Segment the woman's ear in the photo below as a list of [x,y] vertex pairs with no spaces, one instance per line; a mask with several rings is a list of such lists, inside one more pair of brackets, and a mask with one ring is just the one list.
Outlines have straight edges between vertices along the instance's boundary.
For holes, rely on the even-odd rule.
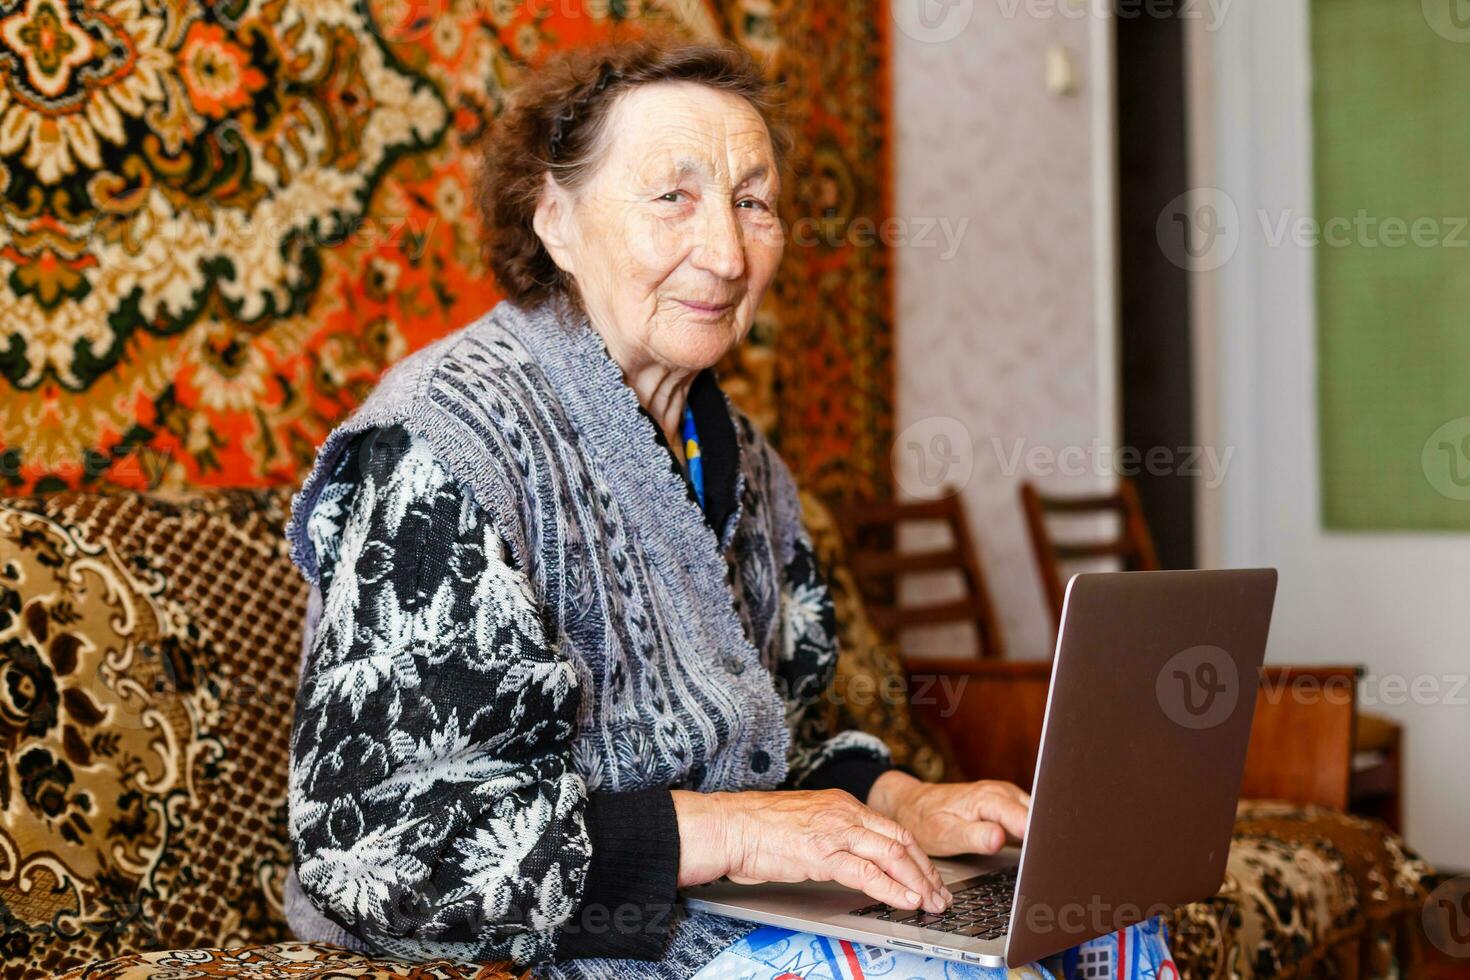
[[533,228],[556,265],[565,272],[575,275],[570,247],[573,216],[571,194],[557,183],[548,171],[543,176],[543,187],[533,215]]

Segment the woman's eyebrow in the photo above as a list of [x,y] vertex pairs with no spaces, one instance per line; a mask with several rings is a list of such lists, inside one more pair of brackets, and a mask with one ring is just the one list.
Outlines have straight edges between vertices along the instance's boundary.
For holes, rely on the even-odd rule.
[[[704,163],[693,158],[682,158],[675,162],[672,175],[674,180],[681,180],[693,174],[705,176],[708,170]],[[739,187],[766,176],[769,172],[769,165],[763,162],[752,165],[741,177],[735,186]]]
[[681,183],[687,176],[702,170],[696,162],[687,158],[674,162],[660,160],[648,159],[638,162],[634,171],[634,178],[640,186],[652,189],[658,186]]
[[681,180],[693,174],[704,175],[706,169],[703,164],[691,158],[681,158],[676,162],[674,170],[674,179]]
[[766,176],[769,172],[769,166],[765,163],[760,163],[750,168],[735,186],[739,187],[760,179]]

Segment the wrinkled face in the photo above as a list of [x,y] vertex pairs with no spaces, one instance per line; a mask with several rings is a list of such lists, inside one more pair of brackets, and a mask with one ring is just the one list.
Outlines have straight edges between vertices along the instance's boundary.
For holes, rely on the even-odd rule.
[[590,317],[625,372],[654,364],[689,372],[712,366],[745,337],[783,254],[784,238],[776,213],[780,182],[769,132],[759,112],[740,96],[688,82],[660,82],[637,87],[621,96],[610,111],[606,156],[585,184],[572,195],[550,181],[536,216],[536,229],[557,264],[575,277]]

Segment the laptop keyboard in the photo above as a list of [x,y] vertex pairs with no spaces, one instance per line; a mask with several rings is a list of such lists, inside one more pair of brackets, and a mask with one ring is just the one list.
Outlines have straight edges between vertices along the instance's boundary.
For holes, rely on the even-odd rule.
[[1010,868],[960,881],[949,887],[954,899],[943,913],[935,914],[921,910],[899,909],[885,903],[879,903],[861,908],[849,914],[883,921],[914,926],[976,939],[999,939],[1007,933],[1018,868]]

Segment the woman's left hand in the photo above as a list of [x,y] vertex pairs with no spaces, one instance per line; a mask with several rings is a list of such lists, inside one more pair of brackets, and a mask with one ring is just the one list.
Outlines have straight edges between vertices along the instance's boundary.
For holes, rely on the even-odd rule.
[[867,801],[869,807],[903,825],[913,834],[920,849],[929,855],[944,856],[967,853],[993,854],[1004,846],[1008,835],[1018,840],[1024,837],[1031,801],[1029,795],[1013,784],[1005,781],[990,780],[962,783],[926,783],[898,770],[892,770],[879,777],[870,790]]

